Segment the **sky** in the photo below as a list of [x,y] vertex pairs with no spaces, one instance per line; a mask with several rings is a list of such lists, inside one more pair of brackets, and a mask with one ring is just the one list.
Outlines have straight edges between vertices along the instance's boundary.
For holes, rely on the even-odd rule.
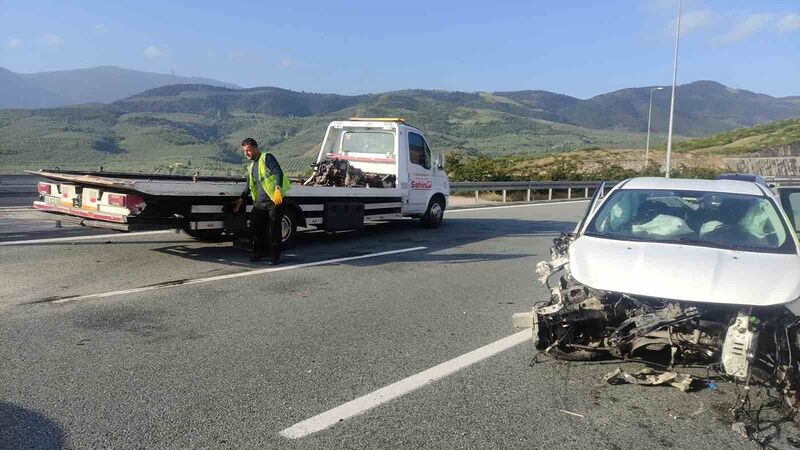
[[[213,78],[246,87],[275,86],[299,91],[350,94],[373,93],[404,89],[439,89],[471,92],[531,89],[546,90],[584,98],[628,87],[671,84],[677,0],[441,1],[406,0],[395,2],[353,1],[288,1],[196,0],[78,1],[0,0],[0,67],[23,73],[114,65],[132,69]],[[684,0],[678,75],[678,83],[713,79],[729,86],[777,96],[800,95],[800,0]]]

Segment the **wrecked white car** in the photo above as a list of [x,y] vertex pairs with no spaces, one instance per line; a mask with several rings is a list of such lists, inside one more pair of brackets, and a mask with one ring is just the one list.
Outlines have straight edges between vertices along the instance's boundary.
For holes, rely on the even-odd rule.
[[796,235],[794,204],[800,206],[800,188],[780,190],[777,195],[762,183],[730,180],[698,180],[655,178],[636,178],[622,182],[603,197],[603,187],[598,188],[583,219],[573,232],[559,236],[551,249],[551,260],[536,265],[540,280],[550,289],[550,299],[535,304],[531,316],[537,349],[563,360],[591,360],[605,358],[627,358],[660,353],[671,367],[679,363],[699,363],[746,383],[755,375],[773,384],[795,404],[800,360],[800,248]]

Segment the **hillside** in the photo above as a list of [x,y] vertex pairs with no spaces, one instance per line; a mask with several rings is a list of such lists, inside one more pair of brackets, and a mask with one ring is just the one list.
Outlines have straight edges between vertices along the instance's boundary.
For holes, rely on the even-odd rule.
[[[354,96],[297,92],[272,87],[238,89],[191,84],[155,88],[110,104],[27,110],[0,110],[0,170],[5,172],[52,166],[128,170],[200,171],[204,173],[240,173],[242,160],[238,143],[250,135],[276,153],[290,172],[299,173],[309,170],[329,120],[358,116],[401,116],[422,128],[434,149],[459,151],[468,155],[515,155],[523,157],[580,149],[608,149],[643,148],[646,113],[636,118],[646,88],[628,89],[585,100],[541,91],[478,93],[414,90]],[[698,132],[700,123],[712,130],[779,115],[800,114],[800,107],[788,101],[732,89],[714,83],[700,82],[679,87],[687,103],[698,105],[684,116],[676,115],[676,132],[685,129],[688,135]],[[662,120],[654,113],[653,148],[664,144]]]
[[[693,173],[708,171],[728,171],[778,176],[783,175],[797,175],[800,171],[800,117],[757,125],[694,139],[687,139],[677,143],[673,155],[673,170],[688,170]],[[533,158],[501,158],[493,161],[499,172],[510,178],[546,177],[556,167],[572,171],[571,178],[589,177],[601,178],[604,171],[628,172],[629,176],[644,168],[644,152],[640,149],[594,149],[570,151],[557,154],[548,154]],[[656,172],[664,163],[666,154],[662,145],[651,151],[651,163]]]
[[508,108],[487,94],[444,93],[427,91],[407,91],[359,97],[301,93],[274,88],[235,90],[198,85],[181,85],[160,88],[108,105],[90,105],[50,109],[0,111],[0,170],[6,171],[54,166],[80,168],[103,167],[107,169],[132,170],[201,171],[205,173],[240,173],[242,160],[238,143],[250,135],[277,154],[288,171],[298,174],[306,171],[314,159],[328,121],[355,116],[402,116],[423,129],[435,149],[456,149],[472,154],[534,154],[538,152],[597,146],[610,147],[629,147],[645,140],[641,133],[595,130],[551,122],[502,111]]
[[180,83],[203,84],[233,88],[238,86],[206,78],[177,76],[139,71],[110,66],[102,66],[93,68],[24,74],[12,72],[0,67],[0,108],[32,108],[55,107],[91,103],[110,103],[147,90],[167,85]]
[[728,156],[743,155],[758,155],[767,152],[774,152],[778,149],[793,145],[800,144],[800,118],[795,118],[762,124],[747,128],[740,128],[713,135],[681,142],[676,145],[676,150],[711,153]]

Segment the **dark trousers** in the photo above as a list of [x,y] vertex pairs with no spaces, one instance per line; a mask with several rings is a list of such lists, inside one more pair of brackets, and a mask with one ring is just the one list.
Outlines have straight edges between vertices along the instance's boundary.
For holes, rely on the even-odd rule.
[[283,214],[283,206],[270,202],[266,203],[256,203],[251,211],[250,220],[250,231],[254,246],[254,252],[259,255],[269,255],[271,259],[277,261],[280,257],[282,242],[281,222]]

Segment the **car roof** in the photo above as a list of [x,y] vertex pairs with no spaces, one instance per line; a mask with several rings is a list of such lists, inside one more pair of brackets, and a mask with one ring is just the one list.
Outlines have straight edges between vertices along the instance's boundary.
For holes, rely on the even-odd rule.
[[632,189],[651,190],[679,190],[728,193],[761,196],[769,195],[755,183],[746,181],[730,180],[682,179],[658,177],[643,177],[630,179],[619,188],[626,190]]

